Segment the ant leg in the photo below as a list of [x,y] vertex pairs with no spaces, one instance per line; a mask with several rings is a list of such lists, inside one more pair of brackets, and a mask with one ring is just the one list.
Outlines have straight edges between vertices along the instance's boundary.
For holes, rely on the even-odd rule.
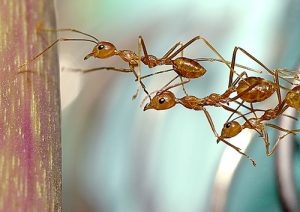
[[[179,46],[183,46],[182,42],[177,42],[165,55],[161,58],[162,60],[167,58],[172,52],[174,52],[175,49]],[[183,50],[181,53],[181,57],[183,57]]]
[[253,105],[253,103],[250,103],[250,107],[252,112],[257,120],[258,117],[257,114],[253,111],[255,111]]
[[[141,79],[151,76],[161,73],[167,72],[173,70],[173,69],[162,71],[150,74],[143,77],[141,77],[141,49],[143,49],[145,64],[148,65],[149,68],[152,68],[153,66],[154,65],[150,63],[149,56],[144,40],[142,36],[139,36],[138,39],[138,71],[137,80],[141,85]],[[178,45],[181,45],[181,43],[179,42],[175,44],[163,57],[167,56],[171,53],[176,49]],[[136,95],[134,97],[135,99],[138,93],[139,89],[138,87]]]
[[[289,70],[281,68],[279,68],[274,71],[277,71],[284,76],[280,76],[280,80],[281,79],[290,84],[291,85],[298,85],[298,84],[300,80],[300,75],[299,71]],[[298,81],[298,83],[295,83],[288,80],[288,79],[292,79],[291,78],[295,81]]]
[[[228,88],[234,87],[233,88],[241,81],[243,76],[245,75],[247,79],[248,75],[245,71],[243,72],[233,81],[233,75],[231,76],[230,74],[229,79],[229,83]],[[247,91],[249,91],[248,89]],[[230,73],[231,75],[231,72]]]
[[[222,60],[214,58],[198,58],[194,59],[195,61],[200,62],[218,62],[223,63]],[[252,68],[242,65],[239,64],[235,64],[235,67],[238,67],[243,69],[246,70],[257,73],[262,74],[262,71],[258,71]],[[226,62],[229,66],[231,63],[231,62],[226,60]]]
[[[142,48],[143,49],[144,57],[145,60],[149,68],[152,68],[153,66],[154,65],[150,64],[149,55],[147,51],[147,50],[144,40],[142,36],[139,36],[139,48]],[[182,47],[182,43],[181,42],[177,42],[161,59],[162,61],[162,59],[166,59],[180,44]],[[183,50],[182,53],[183,55]]]
[[254,160],[249,156],[241,151],[241,149],[228,142],[219,136],[215,129],[215,127],[213,123],[212,119],[208,111],[203,107],[202,108],[202,109],[204,112],[208,121],[213,132],[216,137],[224,143],[232,148],[238,152],[243,155],[252,162],[253,166],[256,166],[256,164],[255,160]]
[[180,76],[181,84],[184,92],[187,97],[188,95],[188,94],[183,83],[183,78],[184,77]]
[[164,91],[166,87],[167,87],[180,76],[178,75],[176,76],[172,79],[157,92],[160,92]]
[[[146,87],[142,81],[140,81],[140,85],[141,85],[144,91],[147,95],[150,100],[151,100],[151,96],[150,95],[146,89]],[[132,73],[133,73],[136,78],[137,79],[138,79],[138,75],[135,70],[133,65],[130,65],[130,69]],[[133,101],[137,96],[139,91],[139,87],[136,92],[132,97]]]
[[92,40],[86,39],[75,39],[63,38],[59,38],[47,47],[41,52],[35,56],[34,57],[23,64],[19,66],[19,69],[23,68],[24,66],[28,65],[37,59],[43,54],[55,45],[59,43],[59,42],[66,41],[85,41],[92,42],[97,44],[97,42]]
[[272,155],[276,149],[279,143],[282,139],[288,135],[293,134],[295,135],[297,132],[300,132],[300,129],[296,129],[294,130],[290,130],[290,132],[288,132],[282,136],[278,137],[277,140],[274,145],[271,151],[268,156]]
[[166,87],[164,90],[164,91],[168,90],[172,88],[178,87],[178,86],[186,84],[190,82],[190,79],[186,79],[188,80],[182,81],[179,83],[174,84]]
[[[145,60],[148,61],[149,61],[149,57],[146,46],[144,40],[142,36],[139,36],[139,44],[142,48],[144,53]],[[162,58],[160,59],[166,59],[180,44],[182,47],[182,43],[181,42],[177,42]],[[147,64],[149,68],[151,68],[153,67],[149,64]]]
[[86,70],[74,69],[70,70],[70,71],[75,72],[80,72],[86,74],[84,73],[88,73],[100,70],[106,70],[120,72],[128,73],[133,72],[129,69],[122,68],[108,67],[97,67],[99,68],[85,69]]
[[269,151],[270,144],[269,141],[268,133],[266,129],[265,128],[264,126],[263,128],[263,132],[262,130],[263,134],[263,139],[265,143],[266,152],[266,156],[270,156]]
[[[257,63],[262,67],[270,74],[273,76],[274,76],[274,73],[265,65],[259,60],[252,55],[248,52],[242,48],[240,47],[235,47],[233,51],[231,66],[232,67],[234,67],[235,64],[237,51],[239,50],[249,57],[250,58]],[[229,77],[232,78],[231,76]],[[233,74],[229,74],[231,75]]]
[[[131,98],[135,99],[138,95],[140,89],[141,83],[142,85],[141,78],[141,47],[142,43],[141,45],[141,40],[139,36],[138,45],[138,70],[137,79],[136,79],[139,83],[138,87],[136,91],[136,94]],[[145,49],[144,53],[146,51]],[[147,52],[146,53],[147,55]],[[134,67],[133,68],[134,70]]]
[[[139,51],[140,53],[142,48],[143,49],[144,57],[145,61],[147,61],[145,64],[146,66],[147,64],[149,68],[152,68],[152,64],[150,64],[149,56],[147,50],[146,46],[144,42],[144,40],[142,36],[139,36],[138,39],[138,45]],[[141,57],[139,57],[139,60],[141,60]]]
[[159,74],[168,72],[173,71],[174,71],[173,67],[172,69],[162,70],[164,71],[159,71],[143,76],[139,78],[142,79],[153,76]]
[[281,94],[279,81],[279,77],[278,72],[280,71],[276,70],[274,72],[274,76],[273,74],[275,84],[279,87],[276,88],[276,92],[279,105],[280,104],[282,103]]
[[[181,75],[180,78],[182,84],[182,88],[186,96],[188,96],[188,94],[183,83],[183,78]],[[183,50],[180,52],[181,56],[182,58],[183,56]],[[184,45],[180,42],[179,45],[182,46]],[[167,54],[166,58],[168,56]]]
[[[95,68],[83,70],[71,70],[74,72],[80,72],[84,74],[100,70],[106,70],[120,72],[127,73],[131,73],[131,72],[135,73],[134,75],[136,76],[135,70],[134,72],[132,69],[121,68],[109,67],[98,67],[100,68]],[[150,99],[151,101],[151,98],[147,90],[146,89],[146,88],[142,81],[140,82],[142,86],[142,87],[144,90],[144,91]],[[133,98],[134,100],[137,96],[138,90],[135,95],[134,94]]]
[[296,135],[296,133],[300,132],[300,129],[296,129],[290,130],[282,128],[276,125],[270,124],[266,123],[268,124],[265,124],[266,126],[271,127],[278,130],[285,132],[287,133],[282,136],[278,137],[277,140],[273,146],[272,151],[271,149],[270,153],[268,148],[267,156],[269,156],[273,154],[277,147],[280,141],[285,137],[290,134]]
[[207,46],[218,56],[221,60],[230,70],[232,72],[240,76],[233,68],[231,68],[224,58],[221,55],[206,39],[201,36],[196,36],[185,44],[171,55],[168,58],[166,58],[171,60],[173,58],[183,50],[193,43],[194,42],[198,40],[202,40],[206,45]]
[[[274,71],[271,71],[269,68],[256,58],[244,49],[240,47],[235,47],[233,53],[234,62],[233,60],[234,64],[235,62],[236,54],[237,50],[240,50],[241,51],[250,58],[264,68],[268,73],[274,77]],[[274,70],[283,74],[285,74],[287,72],[293,73],[297,73],[297,71],[294,72],[293,70],[288,70],[279,68],[279,69]],[[282,79],[291,84],[291,82],[288,82],[290,81],[283,79],[285,78],[280,78]],[[295,79],[296,79],[299,81],[299,79],[297,79],[298,78],[296,74],[296,78],[292,77]]]
[[[154,65],[150,63],[150,61],[146,46],[144,40],[142,36],[139,36],[138,39],[138,74],[136,76],[137,80],[143,87],[141,80],[141,49],[143,50],[144,56],[144,63],[146,66],[147,64],[149,68],[152,68],[153,66]],[[134,97],[135,99],[138,93],[139,87],[136,94]],[[147,93],[150,99],[151,99],[148,93]]]

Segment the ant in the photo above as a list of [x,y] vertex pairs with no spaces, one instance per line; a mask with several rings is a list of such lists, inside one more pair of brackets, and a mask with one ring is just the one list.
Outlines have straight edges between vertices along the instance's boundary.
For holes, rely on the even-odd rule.
[[[265,143],[266,155],[269,156],[273,154],[278,144],[283,138],[289,134],[295,134],[296,132],[300,132],[300,129],[287,130],[275,125],[267,123],[264,123],[264,121],[268,121],[274,119],[283,114],[286,109],[290,107],[297,109],[300,109],[300,85],[299,85],[288,91],[284,100],[278,103],[278,104],[275,108],[266,110],[260,117],[253,118],[247,119],[249,120],[242,125],[239,122],[235,121],[238,117],[229,122],[227,121],[224,125],[221,134],[220,138],[224,139],[227,138],[231,138],[235,136],[241,132],[244,128],[254,129],[258,132],[263,139]],[[267,126],[287,133],[286,134],[278,138],[270,152],[269,148],[270,144],[268,138],[268,134],[266,129],[266,125]],[[294,118],[293,116],[289,118]]]
[[[211,117],[209,113],[204,106],[212,106],[221,107],[226,110],[240,114],[239,112],[226,105],[229,102],[234,101],[240,105],[247,108],[247,109],[251,110],[251,108],[245,106],[229,97],[232,91],[226,90],[222,95],[214,93],[204,98],[198,98],[194,96],[185,96],[179,99],[175,97],[175,96],[171,91],[165,90],[166,91],[159,92],[151,99],[150,103],[146,104],[144,108],[144,111],[151,109],[160,110],[165,110],[171,108],[177,104],[180,104],[189,109],[198,110],[204,111],[206,117],[215,136],[220,140],[237,151],[238,152],[246,157],[251,161],[254,166],[256,165],[255,161],[246,154],[241,151],[241,149],[231,144],[218,135]],[[253,88],[255,85],[249,87],[249,90]],[[236,96],[244,95],[242,93]],[[244,93],[249,91],[247,89]],[[244,119],[247,121],[247,118]]]
[[[121,72],[132,72],[137,80],[139,82],[147,96],[151,99],[151,97],[146,89],[146,87],[141,80],[141,62],[148,66],[150,68],[160,65],[172,65],[174,70],[178,75],[183,83],[182,76],[189,79],[194,78],[198,78],[206,73],[206,69],[203,67],[196,61],[192,59],[184,57],[180,57],[173,59],[175,57],[194,42],[200,40],[204,42],[220,59],[230,70],[232,72],[238,75],[233,68],[232,69],[229,65],[216,49],[204,38],[201,36],[197,36],[192,39],[183,45],[179,42],[174,45],[162,58],[158,58],[153,55],[149,55],[143,38],[140,35],[138,38],[138,54],[130,50],[117,50],[114,44],[110,42],[106,41],[100,41],[95,37],[89,34],[80,31],[75,29],[42,29],[39,25],[38,30],[40,31],[53,32],[57,32],[68,31],[77,33],[82,35],[87,36],[92,39],[64,38],[60,38],[55,41],[34,57],[22,65],[21,64],[20,68],[32,62],[58,43],[64,41],[84,41],[91,42],[96,44],[91,53],[90,53],[84,57],[85,60],[91,57],[102,59],[108,58],[114,56],[118,56],[124,61],[128,63],[129,69],[110,67],[103,67],[86,70],[86,72],[98,70],[105,69]],[[137,97],[139,88],[136,93],[133,97],[134,100]],[[144,56],[141,56],[141,49],[143,50]],[[138,73],[134,70],[138,66]],[[176,50],[176,48],[181,45],[181,47]],[[184,86],[183,89],[186,93]]]

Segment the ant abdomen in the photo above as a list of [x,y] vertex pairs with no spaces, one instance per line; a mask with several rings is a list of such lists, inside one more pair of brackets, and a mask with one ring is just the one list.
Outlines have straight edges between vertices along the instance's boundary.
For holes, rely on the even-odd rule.
[[[259,102],[263,101],[268,98],[275,92],[276,88],[274,84],[274,83],[259,77],[248,77],[240,81],[236,89],[237,90],[237,94],[240,95],[240,98],[245,101],[251,103]],[[254,86],[253,88],[249,90],[250,86]]]
[[199,64],[199,63],[194,60],[184,57],[179,57],[172,61],[172,62],[174,70],[177,74],[183,77],[188,78],[197,78],[205,74],[206,73],[206,69]]
[[286,102],[288,106],[295,108],[300,108],[300,85],[299,85],[295,87],[289,91],[286,95]]

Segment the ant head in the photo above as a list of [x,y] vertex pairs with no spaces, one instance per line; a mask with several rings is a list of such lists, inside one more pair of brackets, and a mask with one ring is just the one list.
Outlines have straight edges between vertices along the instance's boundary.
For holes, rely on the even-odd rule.
[[300,108],[300,100],[299,102],[300,96],[300,85],[298,85],[291,90],[287,92],[286,97],[286,102],[288,106],[295,108]]
[[222,130],[221,135],[222,138],[231,138],[235,136],[241,132],[242,130],[242,128],[240,124],[236,121],[233,121],[225,123]]
[[174,106],[175,106],[176,102],[176,98],[174,94],[172,92],[168,91],[158,92],[151,100],[150,103],[149,103],[144,107],[144,111],[150,109],[161,110],[165,110],[170,108]]
[[92,56],[96,57],[97,58],[101,58],[101,59],[110,57],[115,55],[117,51],[116,52],[116,48],[112,43],[104,41],[101,41],[96,45],[91,53],[87,55],[84,59],[85,60]]

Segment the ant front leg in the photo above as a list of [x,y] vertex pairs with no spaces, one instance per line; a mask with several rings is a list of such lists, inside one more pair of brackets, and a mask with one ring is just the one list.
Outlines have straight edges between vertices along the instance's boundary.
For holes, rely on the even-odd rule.
[[210,115],[208,111],[203,107],[202,108],[202,109],[204,112],[208,121],[213,132],[217,138],[217,139],[222,141],[224,143],[232,148],[242,155],[244,156],[252,162],[253,166],[256,166],[256,162],[251,157],[246,154],[242,152],[240,148],[235,146],[232,144],[228,142],[219,136],[215,128],[214,124]]
[[75,71],[77,70],[71,70],[75,72],[80,72],[86,74],[84,73],[88,73],[96,71],[103,70],[113,71],[117,72],[130,73],[132,72],[131,69],[120,68],[110,67],[99,67],[97,68],[88,69],[82,70]]
[[[151,97],[149,93],[146,88],[145,84],[140,80],[139,82],[142,87],[144,91],[147,95],[151,102]],[[136,72],[134,68],[136,68],[132,65],[130,65],[130,69],[132,73],[133,73],[137,80],[139,80],[139,76]],[[135,95],[132,96],[133,101],[135,99],[136,99],[137,96],[139,92],[139,87],[138,87],[136,92]]]

